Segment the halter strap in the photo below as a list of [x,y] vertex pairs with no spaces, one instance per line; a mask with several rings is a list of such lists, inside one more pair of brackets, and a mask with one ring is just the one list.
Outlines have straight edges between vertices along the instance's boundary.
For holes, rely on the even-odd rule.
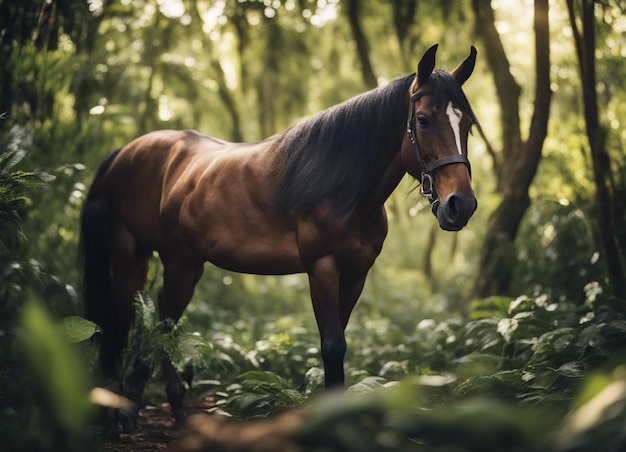
[[465,164],[467,167],[471,178],[471,165],[469,161],[465,155],[459,154],[454,154],[447,156],[443,157],[431,163],[426,165],[425,172],[430,173],[436,169],[442,166],[449,165],[447,164],[461,163]]
[[471,179],[471,164],[465,155],[461,154],[455,154],[443,157],[431,163],[426,164],[423,157],[418,144],[415,131],[414,116],[414,103],[424,95],[433,94],[431,90],[418,91],[411,95],[410,99],[408,116],[407,117],[407,133],[415,149],[415,153],[418,163],[422,170],[420,183],[422,195],[427,197],[431,205],[431,209],[434,209],[438,201],[434,193],[433,186],[433,171],[441,167],[450,164],[463,163],[467,167]]

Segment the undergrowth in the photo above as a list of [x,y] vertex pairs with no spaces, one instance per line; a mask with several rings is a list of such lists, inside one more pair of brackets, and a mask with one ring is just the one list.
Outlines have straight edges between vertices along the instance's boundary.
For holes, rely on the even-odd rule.
[[[517,450],[583,450],[597,434],[607,441],[607,450],[617,450],[626,443],[626,435],[616,419],[626,412],[626,385],[613,390],[605,404],[583,427],[572,420],[596,397],[607,397],[605,389],[626,377],[626,317],[597,291],[589,291],[584,301],[577,303],[551,299],[545,295],[512,298],[496,297],[473,301],[467,318],[456,317],[446,320],[423,319],[410,332],[398,330],[388,318],[368,315],[368,319],[360,319],[357,312],[352,321],[359,327],[349,327],[347,333],[350,352],[346,357],[347,394],[337,398],[340,402],[327,402],[322,390],[323,372],[319,364],[316,332],[299,328],[297,315],[264,321],[264,336],[253,342],[244,333],[239,344],[237,326],[219,325],[219,333],[206,333],[215,350],[209,368],[199,370],[198,393],[210,393],[219,400],[215,411],[245,419],[269,416],[286,408],[305,406],[313,413],[303,432],[304,439],[328,437],[326,446],[346,450],[412,450],[417,444],[428,445],[427,450],[505,450],[517,443]],[[349,397],[355,393],[373,393],[359,402]],[[352,429],[351,441],[340,438]],[[344,416],[339,424],[330,424],[338,416]],[[336,430],[346,422],[345,431]],[[321,413],[328,417],[315,420]]]

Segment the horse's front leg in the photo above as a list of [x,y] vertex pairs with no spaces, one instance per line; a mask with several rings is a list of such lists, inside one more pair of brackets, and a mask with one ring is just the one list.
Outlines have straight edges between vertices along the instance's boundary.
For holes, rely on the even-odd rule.
[[339,270],[335,256],[329,255],[317,260],[309,274],[309,279],[312,302],[321,340],[321,352],[325,373],[325,386],[329,388],[344,385],[344,372],[343,363],[346,350],[346,343],[340,314],[339,293]]
[[340,310],[339,312],[341,325],[344,330],[347,326],[351,313],[357,302],[362,292],[366,280],[367,272],[359,273],[349,276],[342,274],[340,279],[339,294],[339,304]]

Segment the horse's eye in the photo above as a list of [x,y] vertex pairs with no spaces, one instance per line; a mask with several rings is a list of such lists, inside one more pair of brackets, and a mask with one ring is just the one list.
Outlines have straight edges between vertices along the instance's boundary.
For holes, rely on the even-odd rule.
[[428,117],[424,115],[418,115],[417,119],[420,129],[425,129],[429,127],[430,123],[430,121]]

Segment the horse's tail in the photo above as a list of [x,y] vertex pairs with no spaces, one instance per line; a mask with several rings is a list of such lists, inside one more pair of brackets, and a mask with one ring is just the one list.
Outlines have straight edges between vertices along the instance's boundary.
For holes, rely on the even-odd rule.
[[105,199],[104,184],[104,176],[121,149],[118,149],[109,155],[100,165],[84,204],[81,216],[80,244],[79,249],[80,266],[82,275],[82,287],[85,318],[94,322],[103,330],[100,339],[100,363],[105,376],[114,376],[116,372],[116,364],[123,346],[119,337],[114,305],[110,266],[110,259],[107,236],[107,226],[109,222],[110,210]]

